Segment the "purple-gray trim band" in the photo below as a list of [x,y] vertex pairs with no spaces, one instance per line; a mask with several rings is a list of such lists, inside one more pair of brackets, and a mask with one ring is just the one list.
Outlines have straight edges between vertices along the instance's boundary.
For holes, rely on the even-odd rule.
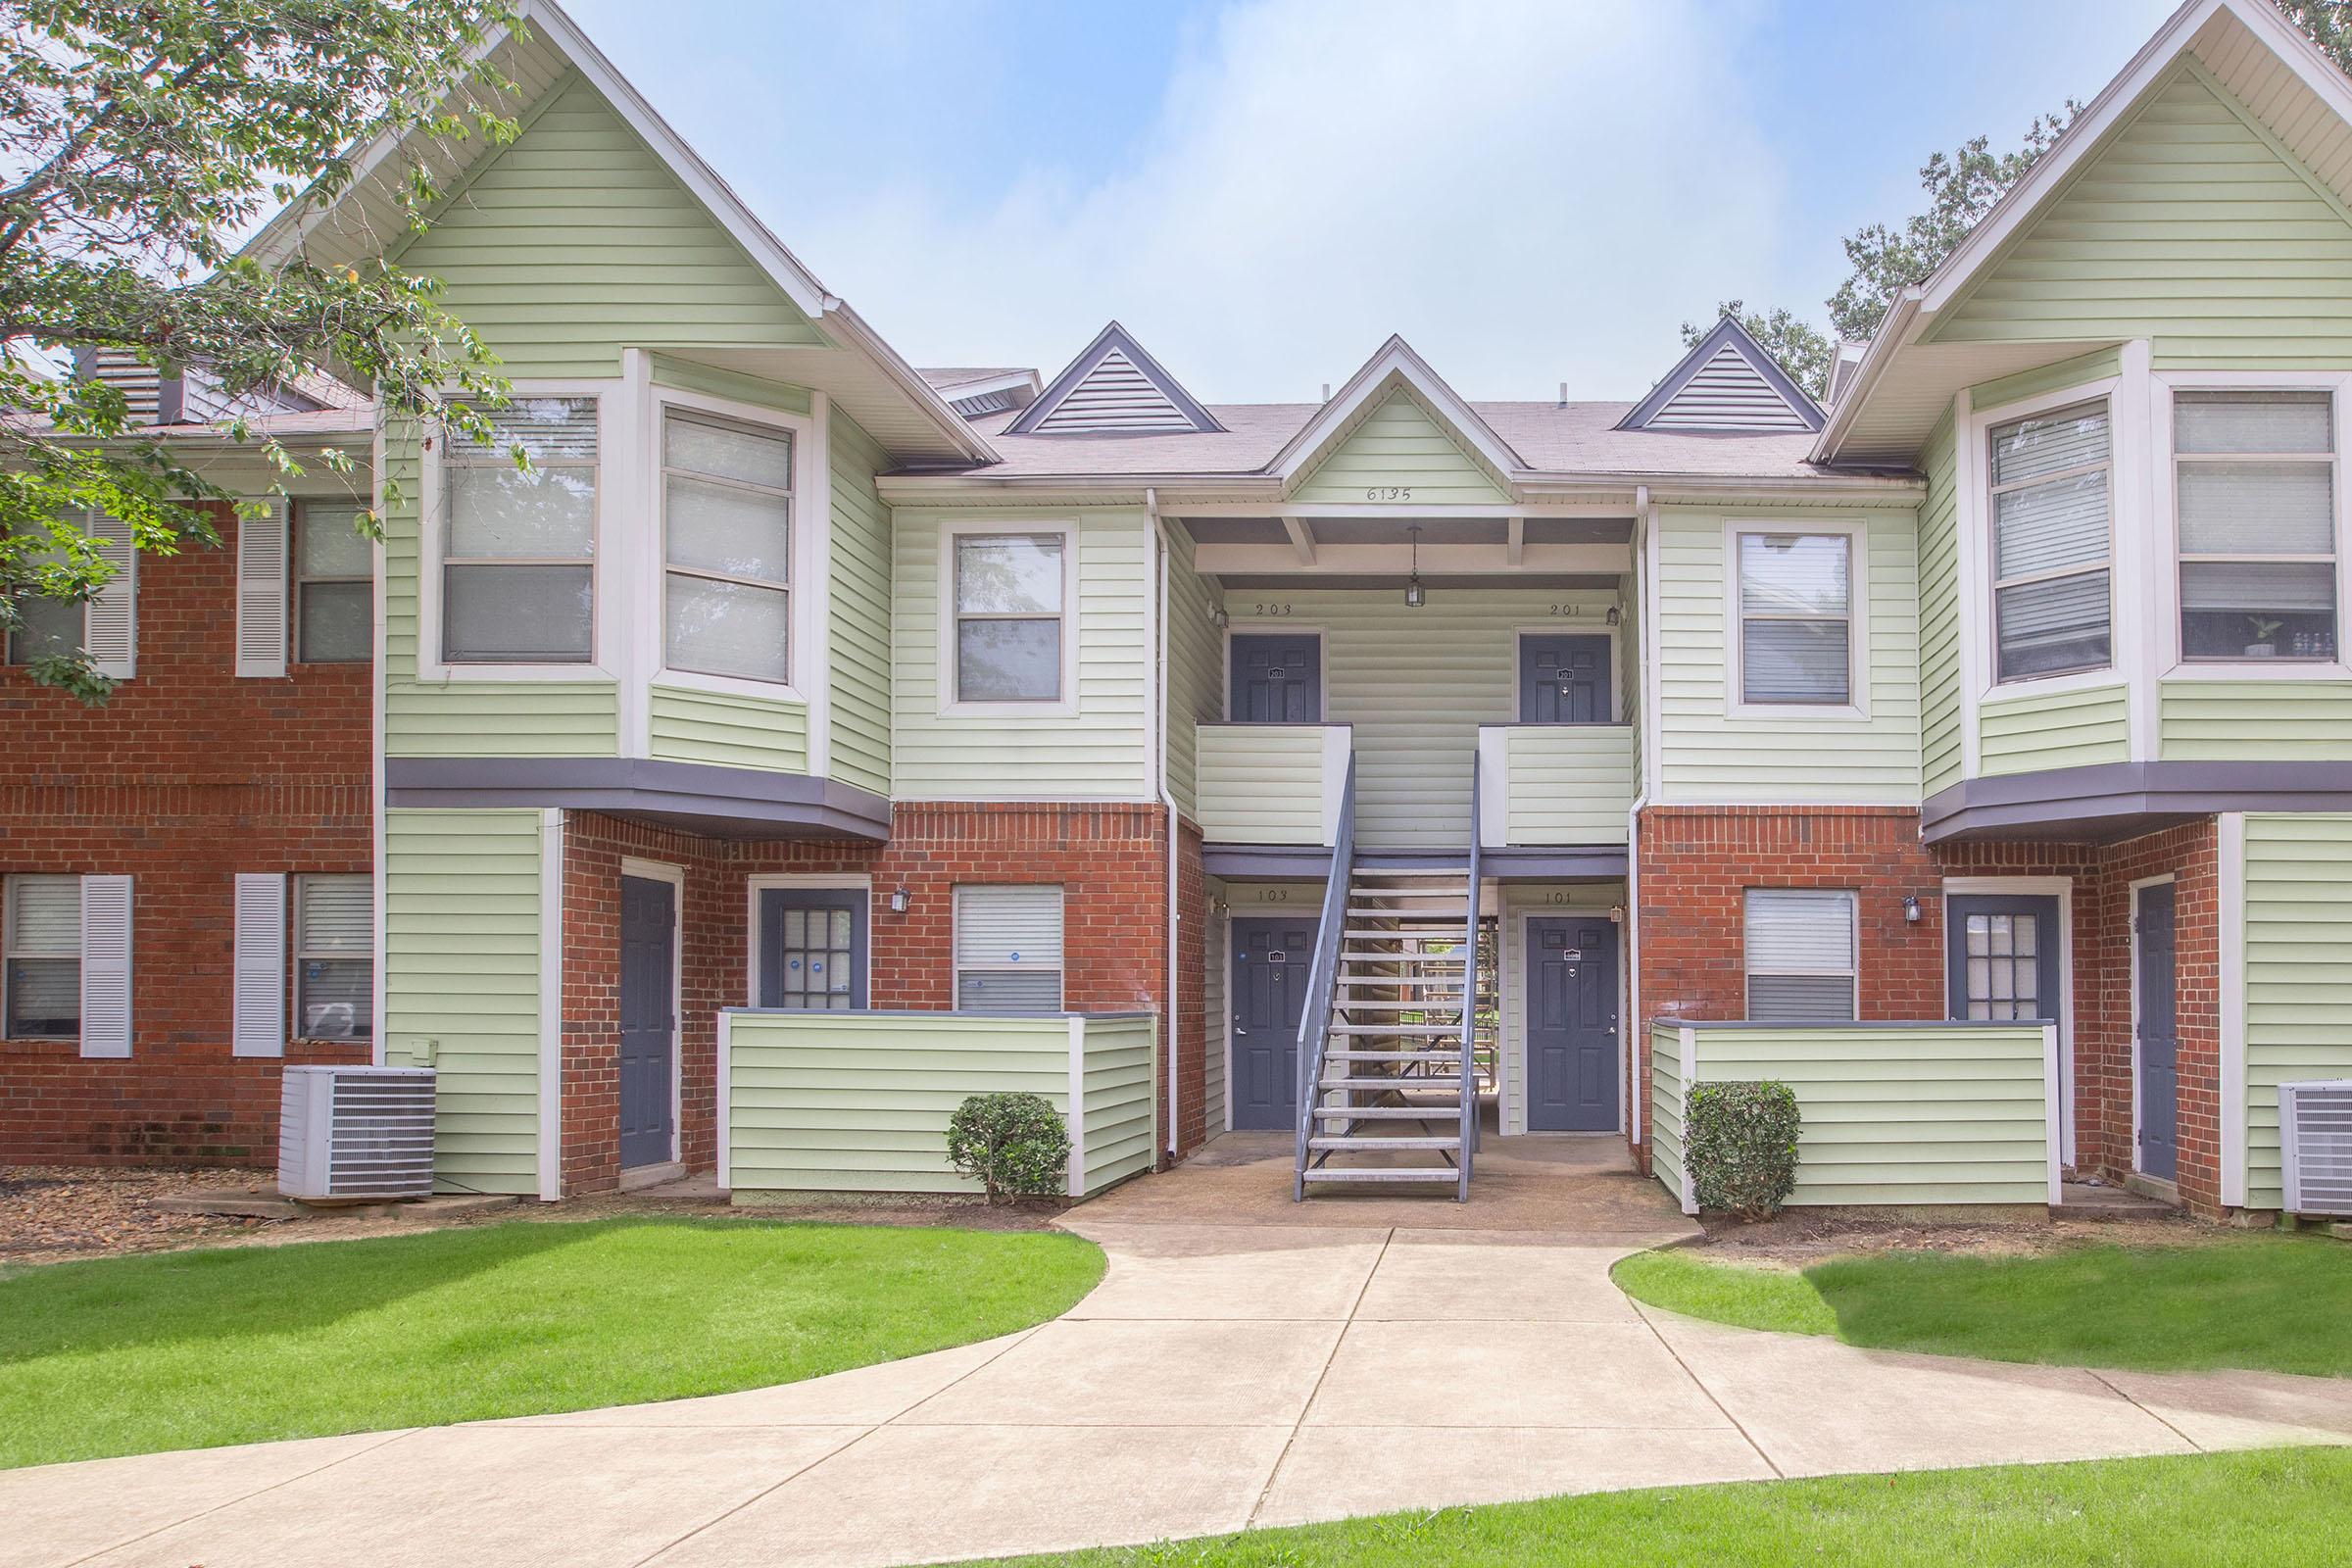
[[386,760],[386,806],[397,808],[559,808],[589,810],[730,838],[846,838],[887,843],[890,831],[890,803],[880,795],[830,780],[760,770],[639,759],[594,758],[400,758]]

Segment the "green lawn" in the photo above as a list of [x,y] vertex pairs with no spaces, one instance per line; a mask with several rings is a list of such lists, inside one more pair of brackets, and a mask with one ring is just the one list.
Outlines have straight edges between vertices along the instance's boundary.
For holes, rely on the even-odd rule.
[[1718,1263],[1677,1250],[1637,1254],[1618,1263],[1612,1277],[1640,1300],[1702,1318],[1752,1328],[1833,1335],[1853,1345],[2017,1361],[2149,1370],[2246,1368],[2333,1376],[2352,1374],[2352,1246],[2317,1237],[2250,1237],[2241,1241],[2179,1248],[2089,1246],[2044,1255],[1987,1256],[1895,1251],[1829,1260],[1798,1272]]
[[698,1220],[619,1220],[589,1223],[521,1222],[376,1240],[201,1250],[49,1265],[0,1279],[0,1468],[128,1453],[569,1410],[778,1384],[976,1341],[1031,1325],[1066,1310],[1100,1281],[1104,1259],[1095,1245],[1069,1235]]
[[1654,1490],[1394,1515],[1189,1542],[1017,1559],[1033,1568],[1751,1568],[1801,1563],[1870,1568],[2264,1568],[2341,1562],[2352,1534],[2352,1449],[2307,1449]]

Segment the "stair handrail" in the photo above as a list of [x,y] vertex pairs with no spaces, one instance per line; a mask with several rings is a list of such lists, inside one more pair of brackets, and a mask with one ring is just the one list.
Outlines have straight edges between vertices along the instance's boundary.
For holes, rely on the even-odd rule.
[[1315,1118],[1334,1005],[1339,956],[1344,936],[1351,883],[1355,814],[1355,758],[1349,753],[1331,857],[1298,1043],[1298,1081],[1294,1201],[1303,1201],[1310,1137]]
[[1467,1201],[1473,1157],[1479,1135],[1479,1117],[1475,1079],[1476,1025],[1478,1002],[1478,941],[1480,920],[1482,813],[1481,808],[1481,760],[1475,746],[1472,755],[1465,939],[1462,954],[1460,1094],[1460,1123],[1457,1179],[1457,1199]]

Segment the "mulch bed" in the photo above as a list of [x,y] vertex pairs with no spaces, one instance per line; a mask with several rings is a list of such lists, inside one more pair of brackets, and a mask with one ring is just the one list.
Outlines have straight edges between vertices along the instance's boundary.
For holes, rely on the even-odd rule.
[[2010,1256],[2042,1255],[2087,1246],[2187,1246],[2243,1244],[2256,1235],[2176,1216],[2106,1220],[2053,1220],[2048,1222],[1982,1223],[1898,1221],[1789,1209],[1772,1221],[1752,1225],[1711,1217],[1702,1222],[1708,1239],[1688,1249],[1724,1261],[1798,1269],[1832,1258],[1897,1250]]

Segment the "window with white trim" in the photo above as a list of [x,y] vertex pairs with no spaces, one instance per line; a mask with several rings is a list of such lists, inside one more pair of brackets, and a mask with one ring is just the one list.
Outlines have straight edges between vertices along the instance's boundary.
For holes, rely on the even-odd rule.
[[790,678],[791,562],[793,447],[790,433],[672,409],[663,418],[662,461],[665,554],[664,611],[665,663],[669,669],[782,683]]
[[303,501],[295,509],[295,585],[294,659],[300,662],[368,662],[372,656],[372,544],[358,526],[362,508],[357,504]]
[[373,885],[368,874],[311,874],[295,878],[294,937],[296,1030],[300,1039],[364,1040],[372,1036],[373,985]]
[[1745,892],[1744,954],[1747,1020],[1762,1022],[1851,1021],[1857,1016],[1856,896],[1852,891],[1805,889],[1750,889]]
[[1846,534],[1742,533],[1737,535],[1739,595],[1740,700],[1742,705],[1843,706],[1852,704],[1852,651],[1851,536]]
[[1063,696],[1066,540],[1059,534],[954,535],[955,688],[957,702],[1058,702]]
[[2332,398],[2322,391],[2181,391],[2173,396],[2181,655],[2187,661],[2334,661],[2337,650],[2337,479]]
[[958,1011],[1052,1013],[1063,1011],[1063,889],[1057,885],[959,886],[954,890],[956,1005]]
[[81,1031],[81,879],[76,876],[24,876],[6,877],[0,990],[4,990],[5,1037],[12,1039],[75,1039]]
[[2100,399],[1994,426],[1988,434],[1996,679],[2004,682],[2105,668],[2112,662],[2111,596],[2112,446],[2108,404]]
[[[441,445],[445,506],[442,544],[442,658],[448,663],[588,663],[594,657],[595,554],[599,478],[598,402],[594,397],[524,398],[485,415],[497,437],[487,446],[457,430],[444,430]],[[531,459],[530,472],[517,467],[512,454],[517,446]]]

